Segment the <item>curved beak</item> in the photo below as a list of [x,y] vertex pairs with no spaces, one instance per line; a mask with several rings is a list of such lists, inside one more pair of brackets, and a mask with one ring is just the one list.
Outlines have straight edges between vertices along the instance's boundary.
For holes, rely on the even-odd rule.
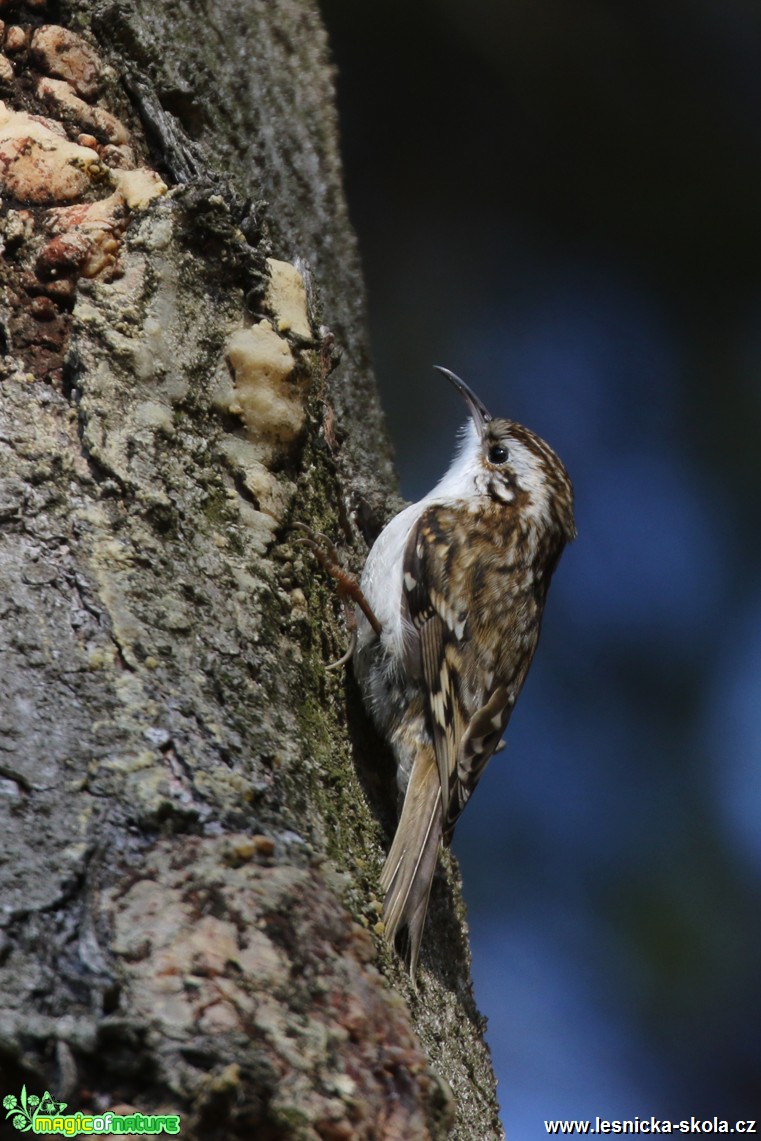
[[462,379],[443,366],[433,366],[436,370],[446,376],[463,397],[468,406],[475,425],[481,435],[485,425],[493,419],[483,403]]

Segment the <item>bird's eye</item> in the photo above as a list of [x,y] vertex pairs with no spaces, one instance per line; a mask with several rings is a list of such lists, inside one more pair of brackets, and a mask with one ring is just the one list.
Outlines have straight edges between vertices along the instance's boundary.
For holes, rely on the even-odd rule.
[[508,450],[503,445],[495,444],[490,447],[488,454],[488,459],[491,464],[498,465],[504,464],[508,458]]

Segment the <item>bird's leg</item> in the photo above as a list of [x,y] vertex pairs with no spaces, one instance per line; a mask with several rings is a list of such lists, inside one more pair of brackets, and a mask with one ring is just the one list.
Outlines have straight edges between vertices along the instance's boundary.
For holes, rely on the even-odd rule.
[[336,582],[338,593],[344,609],[346,623],[350,634],[350,644],[345,654],[337,661],[329,665],[327,669],[334,669],[348,663],[352,656],[356,644],[357,632],[357,619],[353,603],[362,611],[376,635],[380,636],[382,627],[354,575],[344,569],[335,546],[329,538],[322,533],[314,532],[301,522],[293,525],[305,533],[304,537],[296,540],[297,543],[308,546],[313,552],[319,563]]

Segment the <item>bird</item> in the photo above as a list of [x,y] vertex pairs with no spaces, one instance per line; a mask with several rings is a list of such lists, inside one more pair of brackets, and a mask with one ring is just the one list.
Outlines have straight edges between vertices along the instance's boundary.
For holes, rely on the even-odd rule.
[[576,537],[573,488],[565,467],[552,448],[531,430],[507,418],[495,417],[462,379],[442,366],[435,366],[462,396],[470,412],[453,459],[444,476],[428,494],[393,517],[371,547],[357,588],[353,669],[367,711],[394,753],[401,816],[380,877],[384,898],[382,915],[385,937],[405,961],[415,980],[432,882],[441,848],[449,846],[458,820],[492,756],[503,746],[503,736],[535,653],[548,587],[565,545]]

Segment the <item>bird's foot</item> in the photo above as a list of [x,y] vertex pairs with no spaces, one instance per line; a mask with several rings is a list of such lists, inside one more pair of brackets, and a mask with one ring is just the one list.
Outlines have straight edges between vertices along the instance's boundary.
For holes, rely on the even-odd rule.
[[356,578],[342,566],[340,556],[333,542],[324,534],[314,531],[299,521],[293,525],[305,534],[295,542],[307,546],[312,550],[318,562],[336,582],[338,593],[344,608],[346,622],[350,635],[350,644],[345,654],[335,662],[331,663],[327,668],[335,669],[350,662],[355,648],[357,636],[357,619],[354,603],[362,611],[376,635],[380,636],[382,629],[381,624],[374,613]]

